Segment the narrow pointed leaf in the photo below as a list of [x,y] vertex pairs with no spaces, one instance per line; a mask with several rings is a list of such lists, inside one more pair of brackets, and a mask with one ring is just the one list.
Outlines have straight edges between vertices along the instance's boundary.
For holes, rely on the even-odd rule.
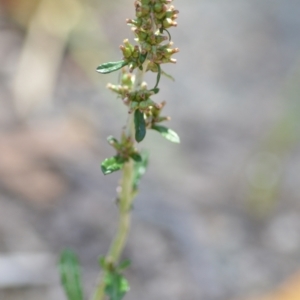
[[77,257],[71,250],[66,250],[62,252],[60,259],[59,266],[61,278],[61,282],[67,296],[68,300],[83,300],[83,295],[81,281],[80,272],[80,268]]
[[161,73],[163,75],[169,79],[173,81],[175,81],[175,78],[171,75],[162,70]]
[[144,117],[144,113],[137,109],[134,114],[135,133],[135,138],[137,142],[141,142],[144,138],[146,134],[146,125]]
[[101,165],[101,169],[104,175],[106,175],[119,170],[122,168],[125,161],[124,159],[118,156],[113,156],[115,157],[108,158],[103,161]]
[[156,64],[158,69],[158,71],[156,83],[154,88],[152,89],[156,89],[158,86],[160,80],[161,74],[161,68],[159,64]]
[[129,267],[131,263],[131,261],[127,259],[127,260],[122,261],[119,265],[118,268],[118,270],[123,270]]
[[180,139],[177,133],[174,131],[166,127],[158,125],[153,125],[152,128],[153,129],[157,131],[164,137],[168,140],[175,143],[180,143]]
[[100,74],[105,74],[113,72],[118,70],[127,65],[128,63],[123,60],[122,61],[112,62],[110,62],[104,63],[97,67],[97,72],[102,73]]

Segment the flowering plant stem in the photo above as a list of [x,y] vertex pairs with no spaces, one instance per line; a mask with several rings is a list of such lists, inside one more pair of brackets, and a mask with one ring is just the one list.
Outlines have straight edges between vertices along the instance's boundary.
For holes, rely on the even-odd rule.
[[[118,202],[119,200],[119,222],[117,232],[114,240],[105,258],[105,261],[113,265],[117,265],[126,243],[130,227],[131,219],[131,209],[134,198],[136,193],[133,189],[133,185],[132,185],[134,173],[134,160],[130,160],[124,164],[123,169],[120,188]],[[101,277],[100,274],[100,280],[97,286],[94,294],[92,300],[102,300],[105,295],[105,282],[106,272],[105,269]],[[126,130],[130,139],[134,140],[135,133],[133,124],[134,124],[133,114],[129,114],[127,123]],[[143,81],[145,71],[137,70],[134,89],[136,91],[138,91]],[[144,62],[146,68],[147,61]]]
[[[105,74],[121,70],[121,77],[118,85],[109,84],[108,88],[118,95],[128,108],[128,120],[119,140],[112,136],[108,137],[108,142],[116,151],[115,155],[104,160],[101,165],[102,172],[106,175],[122,169],[122,176],[118,192],[117,202],[119,210],[119,222],[116,235],[106,256],[100,259],[100,264],[102,268],[102,272],[91,300],[102,300],[107,297],[111,300],[121,300],[129,290],[129,285],[123,274],[124,269],[129,265],[128,261],[119,261],[126,243],[130,226],[132,205],[138,190],[138,184],[147,167],[148,158],[146,154],[138,150],[137,146],[146,136],[147,130],[153,130],[158,132],[165,138],[178,144],[180,140],[176,133],[167,127],[160,125],[161,122],[168,121],[169,117],[160,115],[166,101],[159,103],[153,101],[152,97],[160,92],[158,86],[162,75],[167,75],[161,68],[161,64],[177,62],[171,56],[178,52],[178,48],[172,48],[171,36],[168,29],[177,26],[176,20],[178,12],[171,4],[172,0],[135,0],[136,19],[126,19],[127,24],[131,27],[138,45],[132,45],[127,38],[120,47],[124,58],[120,61],[104,63],[97,68],[98,73]],[[83,294],[80,281],[79,266],[76,256],[71,251],[64,251],[61,257],[60,265],[62,282],[69,300],[83,300]],[[156,73],[156,82],[154,87],[149,89],[143,80],[146,72]]]

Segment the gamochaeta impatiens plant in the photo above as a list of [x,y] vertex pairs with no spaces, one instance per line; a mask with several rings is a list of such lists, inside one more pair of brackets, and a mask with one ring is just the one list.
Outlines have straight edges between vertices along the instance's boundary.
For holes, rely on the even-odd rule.
[[[137,193],[139,182],[147,167],[148,155],[139,151],[137,144],[145,138],[147,130],[154,130],[158,132],[164,137],[172,142],[179,143],[179,137],[175,132],[160,124],[170,118],[161,114],[165,102],[157,103],[153,99],[159,92],[159,84],[161,75],[167,75],[161,68],[161,64],[177,62],[171,56],[178,52],[178,48],[172,48],[171,36],[168,29],[177,25],[176,20],[178,12],[171,4],[172,0],[140,0],[134,2],[136,14],[135,19],[127,19],[126,21],[134,33],[136,45],[131,43],[126,38],[120,48],[124,57],[120,61],[104,63],[97,68],[98,73],[105,74],[121,70],[120,84],[115,85],[109,84],[108,88],[116,94],[128,108],[128,119],[119,139],[112,136],[108,137],[108,142],[115,150],[115,155],[104,160],[101,165],[102,173],[107,174],[121,170],[122,176],[118,190],[117,200],[119,211],[119,223],[116,235],[106,256],[100,258],[99,263],[102,268],[102,272],[91,300],[101,300],[107,297],[111,300],[121,300],[129,289],[129,285],[123,274],[123,270],[130,265],[128,261],[119,261],[125,245],[130,225],[130,217],[133,200]],[[60,264],[62,282],[69,300],[83,300],[83,294],[79,277],[79,269],[76,257],[71,251],[67,250],[62,253]],[[156,77],[156,82],[154,87],[149,88],[144,81],[145,72],[153,72]]]

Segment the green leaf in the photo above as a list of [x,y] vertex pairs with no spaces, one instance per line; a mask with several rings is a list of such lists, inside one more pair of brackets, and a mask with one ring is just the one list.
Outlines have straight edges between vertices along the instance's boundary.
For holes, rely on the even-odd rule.
[[106,267],[106,262],[105,257],[99,257],[98,262],[101,268],[105,269]]
[[138,153],[132,153],[130,156],[133,160],[137,162],[141,162],[142,160],[142,158],[140,154]]
[[97,72],[98,72],[102,74],[105,74],[113,72],[118,70],[127,65],[128,63],[123,60],[122,61],[112,62],[110,62],[104,63],[99,66],[98,65]]
[[148,165],[149,157],[149,153],[145,151],[143,151],[141,155],[142,157],[142,161],[140,162],[135,163],[134,166],[133,185],[133,189],[136,190],[138,189],[139,182],[146,171]]
[[80,268],[77,256],[70,250],[64,250],[61,254],[59,264],[60,274],[61,278],[61,282],[67,296],[68,300],[83,300],[83,295],[80,274]]
[[105,279],[105,292],[107,296],[108,296],[110,300],[121,300],[129,290],[130,289],[129,284],[125,277],[121,274],[119,272],[113,271],[108,273],[107,272]]
[[108,143],[111,144],[118,144],[118,140],[112,136],[108,136],[107,139]]
[[141,142],[144,138],[146,134],[146,125],[144,117],[144,113],[142,112],[138,109],[136,109],[134,113],[135,134],[135,138],[137,142]]
[[131,263],[131,261],[127,259],[125,260],[123,260],[120,264],[119,263],[118,270],[123,270],[129,267]]
[[175,81],[174,77],[171,75],[162,70],[161,73],[163,75],[169,79],[173,81]]
[[113,156],[113,157],[105,159],[102,163],[101,165],[101,169],[104,175],[106,175],[119,170],[122,168],[125,161],[126,160],[119,156]]
[[145,61],[147,57],[148,53],[146,52],[145,54],[141,54],[140,52],[139,56],[139,60],[142,65]]
[[159,88],[154,88],[150,91],[153,91],[156,95],[159,91]]
[[116,149],[118,150],[120,147],[120,145],[117,139],[112,136],[111,136],[107,137],[107,139],[108,143]]
[[157,88],[160,80],[161,74],[161,68],[159,64],[156,64],[158,69],[158,71],[156,83],[154,88],[153,89],[153,90]]
[[177,133],[174,131],[166,127],[158,125],[153,125],[152,128],[153,129],[157,131],[164,137],[168,140],[175,143],[180,143],[180,139]]

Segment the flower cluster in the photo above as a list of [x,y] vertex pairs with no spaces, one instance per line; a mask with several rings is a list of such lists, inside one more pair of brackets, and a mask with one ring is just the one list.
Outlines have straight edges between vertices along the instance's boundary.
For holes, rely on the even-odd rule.
[[[171,37],[167,29],[173,26],[177,26],[176,19],[179,12],[170,4],[173,0],[143,0],[135,2],[136,14],[136,19],[126,19],[127,23],[132,26],[132,30],[136,36],[135,40],[140,44],[140,48],[136,48],[130,44],[126,39],[124,42],[125,46],[121,46],[120,48],[123,52],[124,58],[128,60],[133,59],[137,67],[139,65],[134,58],[142,58],[146,55],[151,64],[147,69],[154,71],[153,64],[160,64],[169,62],[173,63],[177,62],[171,56],[180,50],[177,48],[171,48],[173,44],[169,41],[166,45],[161,43],[171,39]],[[132,54],[129,57],[130,50]],[[163,35],[166,31],[167,35]]]
[[129,114],[137,110],[143,113],[145,121],[145,127],[149,129],[153,129],[158,123],[165,121],[170,120],[170,117],[165,116],[161,116],[161,109],[165,106],[166,102],[158,103],[154,102],[150,97],[158,93],[160,89],[156,88],[150,89],[152,90],[147,89],[147,84],[143,81],[139,90],[133,90],[135,76],[129,72],[128,73],[125,68],[122,69],[121,84],[117,85],[108,84],[108,88],[117,94],[123,101],[123,103],[129,107]]
[[[167,75],[161,68],[161,64],[168,63],[175,63],[176,61],[172,56],[180,50],[178,48],[174,48],[168,28],[177,26],[176,20],[178,12],[171,3],[174,0],[137,0],[135,3],[135,18],[126,20],[135,36],[136,45],[131,44],[127,38],[120,47],[123,57],[121,61],[105,63],[98,67],[97,71],[104,74],[122,69],[120,83],[117,85],[109,84],[108,88],[117,94],[128,108],[129,113],[134,115],[134,121],[135,141],[140,142],[144,139],[147,129],[153,129],[157,131],[164,137],[173,142],[179,142],[179,138],[177,134],[169,128],[159,125],[158,123],[169,120],[169,117],[160,115],[165,102],[157,103],[152,100],[152,97],[159,92],[158,84],[162,75]],[[113,138],[109,138],[109,143],[118,151],[113,161],[118,165],[118,169],[122,168],[121,161],[126,161],[130,158],[137,161],[138,153],[134,147],[134,142],[130,136],[127,140],[123,134],[120,142]],[[148,71],[157,73],[156,83],[154,87],[149,90],[146,83],[137,78],[138,74],[143,74]],[[107,168],[108,164],[107,161],[112,159],[108,159],[103,162],[106,171],[111,172]],[[137,69],[135,75],[133,73]]]
[[128,161],[130,157],[131,158],[135,161],[140,162],[142,159],[140,155],[137,150],[132,143],[132,141],[123,133],[121,137],[121,141],[119,141],[115,138],[113,136],[109,136],[107,139],[108,143],[116,149],[117,153],[116,157],[118,157],[120,161],[124,161],[122,162]]

